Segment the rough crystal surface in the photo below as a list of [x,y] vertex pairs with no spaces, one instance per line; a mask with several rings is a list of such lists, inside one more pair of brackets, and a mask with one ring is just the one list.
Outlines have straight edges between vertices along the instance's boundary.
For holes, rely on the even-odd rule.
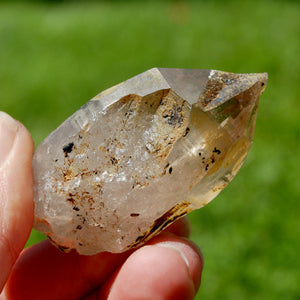
[[236,74],[212,70],[166,69],[153,68],[99,94],[91,100],[64,122],[41,143],[35,153],[33,161],[35,188],[35,228],[48,236],[50,240],[62,250],[74,248],[81,254],[95,254],[102,251],[121,252],[141,244],[182,216],[195,209],[200,208],[213,199],[233,178],[240,168],[247,154],[252,141],[259,98],[266,85],[267,74]]

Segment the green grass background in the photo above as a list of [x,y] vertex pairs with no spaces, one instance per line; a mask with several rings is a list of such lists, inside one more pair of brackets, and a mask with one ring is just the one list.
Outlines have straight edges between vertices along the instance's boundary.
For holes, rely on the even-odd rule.
[[[41,2],[0,2],[0,108],[24,123],[30,131],[37,145],[67,117],[100,91],[155,66],[165,67],[215,69],[237,72],[269,72],[269,80],[267,88],[261,99],[254,142],[245,164],[235,179],[212,203],[190,215],[193,225],[192,239],[201,247],[205,258],[202,286],[196,299],[300,299],[300,238],[299,131],[300,17],[300,5],[298,1],[193,1],[189,2],[153,1],[60,2],[56,1]],[[35,244],[42,236],[34,231],[27,245]]]

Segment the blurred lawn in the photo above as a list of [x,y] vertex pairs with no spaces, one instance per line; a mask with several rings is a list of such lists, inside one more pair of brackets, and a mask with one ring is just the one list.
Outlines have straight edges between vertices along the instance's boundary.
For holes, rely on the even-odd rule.
[[[194,230],[192,238],[203,250],[205,261],[202,285],[197,299],[300,299],[300,238],[299,213],[300,209],[299,160],[299,100],[300,6],[298,1],[248,1],[142,2],[81,2],[60,4],[26,3],[0,3],[0,110],[6,111],[24,123],[32,133],[36,145],[65,119],[89,99],[102,90],[155,66],[185,68],[210,68],[236,72],[269,72],[269,84],[262,98],[257,123],[255,141],[244,166],[234,181],[208,206],[191,214]],[[28,244],[35,243],[42,237],[34,231]]]

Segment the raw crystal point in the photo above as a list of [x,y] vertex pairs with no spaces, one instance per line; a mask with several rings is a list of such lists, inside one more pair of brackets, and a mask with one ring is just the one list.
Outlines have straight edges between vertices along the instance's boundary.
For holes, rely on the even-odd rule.
[[100,93],[65,121],[40,144],[34,155],[33,163],[35,186],[35,228],[48,236],[50,240],[62,250],[74,248],[81,254],[95,254],[102,251],[121,252],[144,243],[176,220],[191,211],[202,207],[212,200],[233,178],[240,168],[247,154],[252,141],[259,98],[266,85],[267,74],[236,74],[212,70],[162,69],[154,68]]

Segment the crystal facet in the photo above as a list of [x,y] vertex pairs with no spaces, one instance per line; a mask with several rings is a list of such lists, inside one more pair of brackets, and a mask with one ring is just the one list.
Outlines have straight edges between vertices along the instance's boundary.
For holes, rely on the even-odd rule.
[[236,74],[212,70],[166,69],[154,68],[100,93],[65,121],[40,144],[34,155],[33,163],[35,187],[35,228],[48,236],[51,241],[63,250],[74,248],[81,254],[95,254],[102,251],[121,252],[144,243],[176,220],[194,209],[201,208],[214,198],[234,177],[240,168],[249,150],[253,137],[257,109],[259,98],[266,85],[267,74]]

